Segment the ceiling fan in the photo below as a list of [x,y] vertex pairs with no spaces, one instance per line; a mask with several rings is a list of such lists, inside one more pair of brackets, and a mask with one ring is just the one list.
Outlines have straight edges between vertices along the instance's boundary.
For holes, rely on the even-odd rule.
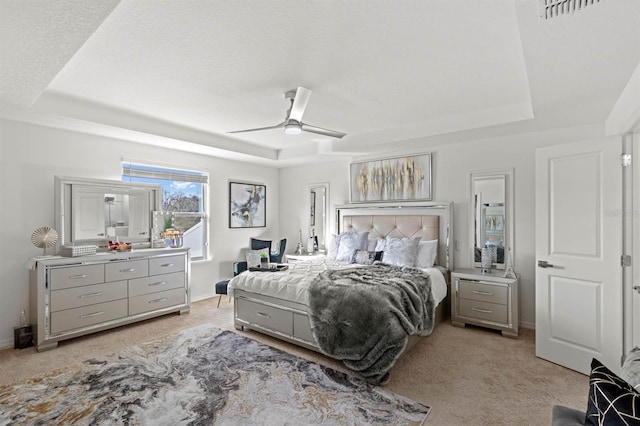
[[310,125],[302,122],[302,118],[311,95],[312,90],[300,86],[296,90],[292,90],[285,93],[285,99],[291,100],[291,104],[284,121],[274,126],[265,127],[242,130],[232,131],[227,133],[240,133],[283,128],[285,133],[291,135],[295,135],[303,132],[308,132],[336,138],[343,138],[346,134],[341,132]]

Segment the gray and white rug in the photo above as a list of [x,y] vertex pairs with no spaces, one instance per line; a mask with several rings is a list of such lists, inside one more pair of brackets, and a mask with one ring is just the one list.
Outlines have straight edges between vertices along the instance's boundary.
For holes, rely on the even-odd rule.
[[0,425],[19,424],[143,425],[379,425],[422,425],[431,408],[367,383],[363,380],[300,358],[234,333],[203,325],[157,341],[129,348],[123,352],[100,359],[92,359],[75,368],[58,371],[20,383],[0,387]]

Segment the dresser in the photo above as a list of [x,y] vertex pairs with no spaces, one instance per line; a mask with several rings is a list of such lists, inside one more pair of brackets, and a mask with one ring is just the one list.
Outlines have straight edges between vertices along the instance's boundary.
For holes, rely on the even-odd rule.
[[144,249],[121,253],[101,253],[89,256],[38,258],[30,272],[30,321],[34,328],[34,345],[41,351],[56,348],[59,341],[173,312],[185,313],[190,311],[190,249],[164,249]]
[[503,278],[504,270],[495,270],[491,273],[483,274],[480,269],[461,269],[454,271],[451,275],[452,282],[451,317],[452,325],[461,327],[470,324],[501,330],[503,336],[518,337],[518,324],[519,320],[518,309],[518,278]]

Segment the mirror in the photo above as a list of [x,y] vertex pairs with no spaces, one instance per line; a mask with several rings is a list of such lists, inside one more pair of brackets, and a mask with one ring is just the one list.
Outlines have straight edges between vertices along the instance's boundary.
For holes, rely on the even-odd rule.
[[481,267],[481,254],[483,248],[488,248],[492,259],[492,268],[505,269],[507,257],[511,255],[511,262],[513,266],[513,215],[512,170],[472,173],[470,179],[470,209],[471,215],[470,224],[472,247],[472,264],[476,267]]
[[309,199],[308,205],[309,207],[309,237],[317,237],[317,243],[319,251],[325,251],[327,232],[329,228],[328,222],[329,216],[328,212],[329,198],[329,183],[317,183],[315,184],[310,184],[308,189]]
[[55,212],[56,228],[60,236],[59,241],[61,245],[77,243],[98,245],[99,249],[108,247],[107,241],[118,239],[139,248],[150,247],[152,242],[152,212],[160,209],[161,185],[91,179],[55,177]]

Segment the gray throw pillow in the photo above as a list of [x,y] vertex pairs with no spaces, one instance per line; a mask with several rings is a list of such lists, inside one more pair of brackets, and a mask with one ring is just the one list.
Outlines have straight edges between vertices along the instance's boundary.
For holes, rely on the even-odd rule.
[[402,238],[395,238],[387,237],[384,246],[383,262],[391,265],[403,267],[414,267],[416,262],[420,237]]
[[376,261],[381,260],[383,252],[379,251],[378,252],[374,251],[362,250],[355,250],[352,258],[351,263],[355,264],[372,265]]
[[368,243],[368,232],[348,232],[346,233],[340,234],[340,239],[336,259],[337,262],[346,263],[350,263],[355,250],[366,250]]

